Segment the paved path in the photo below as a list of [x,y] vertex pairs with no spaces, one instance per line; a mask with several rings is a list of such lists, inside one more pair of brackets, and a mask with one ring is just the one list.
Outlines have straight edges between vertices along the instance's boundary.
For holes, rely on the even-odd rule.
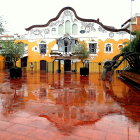
[[87,77],[82,77],[78,74],[67,74],[31,73],[23,74],[23,77],[20,79],[9,79],[8,74],[4,72],[0,72],[0,140],[140,140],[140,91],[139,91],[128,85],[127,85],[115,76],[114,75],[112,84],[105,82],[101,81],[101,75],[97,73],[91,74]]

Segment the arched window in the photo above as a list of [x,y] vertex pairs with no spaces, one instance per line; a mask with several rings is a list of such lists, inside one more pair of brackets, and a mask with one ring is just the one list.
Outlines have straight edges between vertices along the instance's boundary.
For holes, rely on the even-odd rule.
[[40,53],[41,54],[46,54],[46,52],[47,46],[45,41],[41,41],[39,45]]
[[112,48],[111,44],[106,44],[105,48],[105,52],[112,52]]
[[119,44],[118,47],[120,50],[123,48],[123,44]]
[[58,33],[59,35],[63,35],[64,33],[64,27],[61,23],[58,27]]
[[78,31],[78,27],[77,24],[73,24],[72,27],[72,33],[73,35],[77,35]]
[[70,22],[68,19],[65,23],[65,33],[71,34],[69,33],[71,33]]

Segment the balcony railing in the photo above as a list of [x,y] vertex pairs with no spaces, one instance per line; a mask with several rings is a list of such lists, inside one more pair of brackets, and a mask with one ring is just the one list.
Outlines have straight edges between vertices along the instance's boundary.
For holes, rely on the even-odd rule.
[[62,54],[56,50],[51,50],[50,55],[55,56],[61,56]]

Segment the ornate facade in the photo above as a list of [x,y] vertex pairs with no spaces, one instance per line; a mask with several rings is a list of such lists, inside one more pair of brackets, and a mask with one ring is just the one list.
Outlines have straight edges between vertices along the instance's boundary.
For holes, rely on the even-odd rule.
[[81,64],[80,60],[74,55],[74,47],[77,42],[84,41],[90,53],[89,57],[86,61],[88,65],[90,72],[94,72],[99,71],[98,63],[103,63],[107,60],[112,59],[116,54],[120,53],[120,49],[124,46],[124,42],[128,42],[130,37],[130,31],[127,26],[120,29],[116,29],[115,27],[109,26],[104,25],[99,19],[95,20],[96,19],[85,19],[78,16],[73,8],[69,7],[66,7],[61,10],[56,17],[49,20],[47,24],[41,25],[33,25],[27,28],[26,27],[27,34],[22,36],[17,37],[17,41],[18,40],[22,41],[27,44],[26,49],[26,53],[19,63],[20,66],[26,67],[28,71],[30,68],[30,63],[33,62],[34,66],[34,70],[37,71],[44,70],[50,72],[55,72],[59,71],[63,72],[70,71],[79,71]]

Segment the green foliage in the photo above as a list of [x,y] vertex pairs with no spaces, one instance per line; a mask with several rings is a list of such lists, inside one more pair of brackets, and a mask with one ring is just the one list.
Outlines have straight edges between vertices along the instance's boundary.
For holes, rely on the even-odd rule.
[[4,28],[3,24],[3,20],[0,16],[0,34],[1,34],[5,31]]
[[9,61],[7,62],[12,62],[16,68],[16,61],[17,61],[22,57],[24,53],[24,49],[25,45],[23,43],[19,42],[20,43],[14,43],[16,42],[10,40],[8,41],[1,41],[0,44],[2,48],[0,54],[1,55],[5,58],[5,60]]
[[133,33],[134,37],[132,41],[130,42],[125,43],[126,46],[120,50],[125,53],[128,52],[139,52],[140,54],[140,31],[136,31],[134,32]]
[[126,42],[124,43],[125,47],[123,48],[121,48],[121,52],[126,53],[130,52],[130,43]]
[[85,43],[83,42],[80,44],[76,44],[75,47],[75,53],[77,57],[78,55],[78,57],[82,62],[84,65],[84,60],[88,58],[89,57],[89,53],[88,48],[87,48]]

